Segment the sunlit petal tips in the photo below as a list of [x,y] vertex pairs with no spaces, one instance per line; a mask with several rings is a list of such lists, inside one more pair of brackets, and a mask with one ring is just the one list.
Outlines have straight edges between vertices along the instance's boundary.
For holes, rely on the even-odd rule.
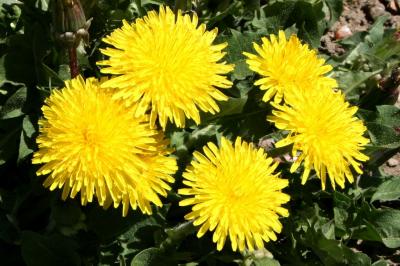
[[303,162],[304,168],[302,176],[302,185],[306,182],[313,168],[321,180],[322,189],[325,189],[326,181],[328,176],[334,190],[337,183],[343,189],[346,178],[351,184],[354,180],[352,169],[359,174],[362,174],[361,163],[369,158],[361,152],[369,141],[367,138],[363,137],[366,128],[361,120],[354,116],[358,107],[352,107],[345,101],[344,96],[341,92],[334,92],[329,88],[317,90],[308,90],[301,92],[291,94],[285,99],[286,105],[272,104],[276,109],[268,120],[275,123],[276,127],[280,129],[289,131],[289,135],[284,139],[275,145],[282,146],[293,144],[293,155],[298,157],[289,171],[294,172]]
[[124,22],[122,27],[116,30],[104,39],[104,42],[112,46],[100,51],[109,59],[97,63],[103,67],[101,72],[116,75],[101,86],[118,88],[115,98],[124,99],[127,104],[138,103],[136,115],[141,116],[151,109],[151,122],[152,126],[158,120],[164,129],[169,120],[179,127],[184,127],[186,118],[192,119],[196,124],[200,123],[200,110],[214,114],[220,111],[216,101],[224,101],[228,99],[218,88],[227,89],[233,85],[224,75],[233,70],[233,66],[221,61],[225,54],[222,50],[226,47],[227,43],[212,45],[217,35],[217,29],[207,31],[204,24],[198,25],[198,19],[196,15],[184,15],[179,11],[176,16],[168,7],[160,7],[159,12],[151,11],[143,18],[138,19],[133,23]]
[[49,175],[43,184],[51,190],[62,188],[62,198],[74,198],[79,191],[82,205],[92,201],[95,197],[101,206],[108,207],[111,203],[117,208],[122,202],[123,216],[127,214],[130,205],[135,210],[138,206],[143,213],[150,214],[152,211],[150,203],[161,206],[160,196],[166,196],[169,186],[174,180],[171,176],[177,169],[176,160],[172,157],[167,157],[168,153],[166,142],[158,131],[151,129],[146,116],[135,117],[136,105],[128,108],[120,101],[112,99],[112,93],[107,90],[101,89],[98,81],[92,78],[85,80],[79,77],[66,82],[66,87],[60,90],[54,90],[45,103],[42,109],[44,117],[39,121],[40,133],[37,139],[39,150],[34,154],[33,163],[38,164],[43,164],[37,172],[38,175]]
[[252,70],[259,74],[262,78],[256,81],[254,85],[259,85],[261,90],[266,90],[263,100],[267,102],[274,97],[274,102],[280,102],[287,93],[298,88],[319,87],[314,84],[318,84],[323,87],[336,87],[337,83],[334,79],[322,76],[332,70],[331,65],[325,65],[325,60],[318,57],[315,50],[310,50],[307,44],[302,44],[300,40],[293,34],[287,41],[284,31],[280,31],[278,36],[271,34],[269,38],[262,38],[262,45],[254,44],[254,48],[257,54],[253,54],[246,52],[243,54],[248,58],[246,61],[250,68]]
[[279,216],[288,216],[288,211],[280,205],[289,201],[290,197],[280,191],[288,185],[288,180],[279,178],[279,173],[275,173],[278,164],[266,155],[262,149],[256,149],[251,145],[237,138],[234,144],[222,137],[220,149],[211,142],[203,148],[204,155],[198,152],[193,153],[195,160],[191,162],[191,167],[183,175],[184,179],[183,183],[189,187],[178,190],[178,193],[187,197],[179,203],[183,206],[192,205],[192,211],[184,217],[193,221],[194,225],[200,227],[196,236],[201,237],[208,231],[214,231],[213,240],[217,245],[217,249],[221,250],[225,243],[226,239],[230,239],[232,249],[242,251],[246,248],[251,250],[263,247],[264,241],[277,240],[276,234],[281,232],[282,226],[279,220]]

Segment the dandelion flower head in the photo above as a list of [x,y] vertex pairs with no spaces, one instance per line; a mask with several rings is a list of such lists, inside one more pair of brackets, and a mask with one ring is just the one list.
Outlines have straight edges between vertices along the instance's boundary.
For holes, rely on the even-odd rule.
[[255,149],[252,144],[248,144],[238,137],[233,145],[229,140],[222,138],[220,148],[210,142],[203,149],[204,155],[198,152],[193,153],[195,159],[191,164],[191,168],[183,174],[184,179],[183,183],[189,187],[178,190],[178,193],[188,197],[180,202],[181,206],[192,205],[192,211],[184,217],[194,221],[194,226],[200,226],[197,236],[202,237],[208,230],[213,231],[213,242],[217,243],[217,249],[221,251],[228,237],[230,240],[232,249],[243,251],[246,247],[251,250],[263,247],[264,241],[277,240],[276,233],[281,232],[282,226],[279,220],[279,216],[288,216],[288,211],[280,205],[289,201],[289,196],[280,191],[288,185],[288,180],[279,178],[279,173],[273,173],[279,164],[264,153],[263,149]]
[[33,163],[38,164],[43,164],[37,172],[38,175],[49,175],[43,184],[51,190],[62,188],[62,196],[64,200],[69,196],[73,199],[79,191],[82,205],[92,201],[95,196],[100,205],[106,207],[113,203],[116,208],[122,203],[124,217],[130,206],[135,210],[138,206],[144,213],[151,214],[151,202],[159,206],[163,205],[158,195],[165,196],[170,188],[168,184],[175,180],[171,176],[177,169],[175,158],[165,156],[169,153],[161,134],[150,127],[146,116],[134,117],[135,106],[127,108],[122,102],[112,99],[112,93],[108,90],[101,89],[98,81],[92,78],[85,80],[80,76],[65,83],[66,87],[60,90],[53,90],[42,109],[44,117],[39,121],[40,133],[37,139],[39,150],[34,154]]
[[278,129],[289,131],[288,137],[276,143],[277,147],[293,144],[293,156],[298,156],[296,160],[290,168],[291,172],[295,172],[303,161],[304,163],[304,170],[302,176],[302,184],[304,184],[308,178],[312,169],[315,169],[317,175],[321,180],[322,189],[325,189],[327,175],[334,190],[337,183],[343,189],[346,178],[351,184],[354,180],[351,168],[353,168],[358,174],[362,174],[361,163],[369,159],[362,151],[369,140],[363,136],[366,129],[361,120],[354,116],[357,111],[357,107],[350,107],[348,102],[345,101],[344,95],[340,92],[335,92],[329,88],[325,88],[320,90],[297,91],[285,99],[286,105],[272,104],[276,109],[268,120],[274,123]]
[[112,87],[120,89],[114,97],[126,99],[127,104],[138,102],[137,115],[143,115],[147,110],[151,109],[150,121],[153,126],[157,118],[164,129],[168,120],[174,123],[179,127],[185,127],[185,118],[193,119],[196,123],[200,123],[200,110],[214,114],[220,111],[216,101],[224,101],[228,98],[217,87],[225,89],[230,88],[232,84],[224,75],[232,70],[233,66],[221,61],[225,54],[222,50],[226,47],[227,43],[212,45],[217,35],[217,29],[207,31],[204,24],[198,25],[198,17],[194,13],[191,18],[188,14],[184,15],[179,10],[176,16],[168,7],[160,7],[159,12],[151,11],[143,18],[139,18],[133,24],[123,21],[123,26],[104,38],[104,42],[112,46],[100,51],[105,55],[110,57],[106,60],[97,63],[104,67],[101,72],[116,75],[101,86],[106,87]]
[[300,40],[293,34],[287,41],[284,31],[279,31],[278,36],[271,34],[269,38],[263,37],[261,46],[255,43],[253,45],[257,54],[253,54],[246,52],[243,54],[249,59],[245,60],[251,69],[263,77],[256,81],[254,85],[260,85],[260,90],[266,90],[262,100],[266,102],[275,96],[274,101],[279,103],[286,94],[298,88],[317,88],[318,86],[327,87],[337,87],[337,83],[333,78],[322,76],[332,70],[332,66],[325,64],[325,59],[318,58],[315,50],[310,50],[307,44],[302,44]]

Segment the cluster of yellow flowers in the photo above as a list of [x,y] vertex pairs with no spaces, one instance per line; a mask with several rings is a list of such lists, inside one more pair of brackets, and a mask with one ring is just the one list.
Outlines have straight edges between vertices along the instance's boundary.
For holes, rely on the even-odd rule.
[[256,84],[263,90],[267,90],[262,100],[267,101],[274,97],[272,105],[275,109],[272,116],[268,117],[269,121],[273,122],[277,128],[288,131],[288,136],[276,144],[277,147],[293,145],[292,154],[296,159],[292,165],[290,171],[295,172],[303,161],[304,169],[302,176],[302,184],[304,184],[313,168],[321,181],[322,189],[325,189],[327,174],[334,189],[336,184],[343,188],[346,177],[351,184],[354,180],[350,167],[351,165],[357,173],[361,174],[360,161],[365,161],[369,158],[360,152],[369,141],[363,135],[366,129],[361,120],[354,116],[357,111],[357,107],[350,107],[341,91],[336,91],[337,83],[334,79],[323,76],[333,68],[329,65],[325,65],[325,60],[318,58],[314,50],[310,50],[306,44],[301,44],[298,38],[293,35],[287,40],[283,31],[280,31],[278,38],[271,34],[270,39],[262,38],[262,46],[254,44],[255,49],[259,55],[244,53],[248,58],[247,62],[251,69],[263,76]]
[[[177,163],[163,134],[168,121],[182,128],[187,118],[200,123],[200,111],[213,113],[220,112],[216,102],[229,99],[219,89],[229,89],[233,84],[225,76],[235,67],[221,61],[225,54],[223,50],[228,44],[213,44],[218,30],[207,31],[204,24],[198,25],[197,15],[183,15],[180,11],[175,15],[169,8],[161,7],[158,12],[153,11],[131,24],[124,22],[122,27],[105,38],[104,42],[112,46],[100,51],[109,58],[98,63],[111,78],[102,80],[77,78],[66,82],[65,88],[53,91],[43,107],[43,118],[39,121],[40,134],[37,140],[39,150],[34,154],[33,163],[42,165],[36,174],[48,176],[43,184],[51,190],[62,187],[62,198],[75,197],[79,191],[82,205],[96,198],[100,205],[107,209],[112,203],[115,208],[122,202],[123,216],[127,215],[129,208],[139,209],[146,214],[152,214],[152,204],[163,206],[159,196],[166,197],[174,180],[173,176],[177,169]],[[306,181],[313,168],[321,181],[323,190],[328,175],[332,185],[344,186],[345,180],[353,181],[352,169],[361,174],[360,162],[369,159],[360,152],[368,140],[362,136],[365,130],[363,122],[355,117],[356,107],[350,107],[340,92],[335,92],[336,80],[323,76],[332,69],[294,35],[287,40],[283,31],[262,40],[262,46],[253,44],[258,55],[245,53],[249,67],[263,77],[254,84],[266,91],[263,101],[274,99],[272,104],[275,109],[268,119],[279,129],[287,131],[287,137],[275,144],[279,147],[292,144],[294,161],[290,171],[295,172],[303,161],[304,168],[302,183]],[[282,207],[291,198],[281,190],[289,185],[276,171],[278,163],[266,155],[262,148],[257,148],[238,137],[233,143],[222,137],[220,147],[208,142],[202,152],[195,152],[193,161],[183,174],[185,188],[179,189],[178,193],[183,196],[180,206],[193,206],[185,217],[199,227],[198,238],[208,231],[213,231],[213,240],[221,251],[228,237],[233,250],[262,248],[264,241],[275,240],[282,227],[278,216],[288,216],[288,210]]]

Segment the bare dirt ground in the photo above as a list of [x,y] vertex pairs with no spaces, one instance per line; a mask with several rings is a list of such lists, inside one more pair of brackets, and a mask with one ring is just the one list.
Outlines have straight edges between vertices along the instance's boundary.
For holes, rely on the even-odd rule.
[[345,50],[337,43],[334,41],[350,36],[356,32],[367,30],[374,22],[378,17],[386,15],[390,16],[389,20],[386,22],[386,26],[390,28],[400,28],[400,1],[396,0],[347,0],[344,4],[343,12],[340,18],[321,40],[322,44],[322,50],[324,50],[330,54],[335,55],[341,55]]

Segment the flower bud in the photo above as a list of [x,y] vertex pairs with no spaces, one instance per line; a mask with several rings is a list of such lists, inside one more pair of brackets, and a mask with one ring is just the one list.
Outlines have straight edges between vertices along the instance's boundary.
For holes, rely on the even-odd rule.
[[70,48],[76,48],[82,39],[86,43],[88,43],[89,37],[88,29],[90,26],[91,19],[87,21],[81,4],[79,0],[53,0],[53,6],[52,10],[53,14],[53,26],[56,39],[63,45]]

